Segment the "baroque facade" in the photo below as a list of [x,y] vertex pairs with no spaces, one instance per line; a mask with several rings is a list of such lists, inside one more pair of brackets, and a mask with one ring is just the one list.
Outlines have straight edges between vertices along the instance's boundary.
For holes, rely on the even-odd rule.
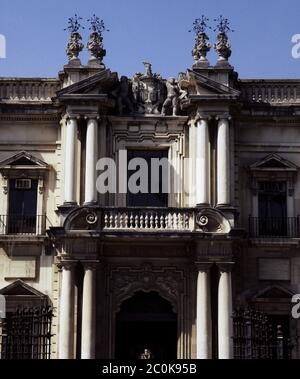
[[[5,295],[7,316],[14,314],[16,307],[35,307],[47,303],[53,306],[53,314],[49,357],[54,358],[137,358],[146,348],[157,358],[232,358],[234,354],[233,308],[251,306],[267,315],[291,341],[293,357],[299,357],[296,337],[300,331],[296,320],[291,317],[291,297],[299,292],[300,271],[299,244],[300,183],[298,173],[300,162],[300,80],[272,80],[240,79],[229,61],[231,52],[226,30],[219,30],[215,47],[220,59],[212,66],[205,57],[211,48],[204,30],[198,30],[192,55],[196,61],[191,68],[168,80],[153,72],[151,64],[144,61],[145,71],[130,78],[121,76],[105,67],[101,32],[96,28],[92,31],[88,47],[92,57],[85,66],[78,57],[83,47],[78,29],[73,31],[67,49],[69,61],[56,78],[0,78],[0,171],[1,177],[0,210],[0,294]],[[172,164],[170,192],[129,196],[116,177],[117,192],[100,194],[96,189],[98,159],[106,157],[114,158],[118,172],[128,172],[120,155],[125,151],[132,157],[167,157]],[[2,332],[2,353],[4,358],[5,338]]]

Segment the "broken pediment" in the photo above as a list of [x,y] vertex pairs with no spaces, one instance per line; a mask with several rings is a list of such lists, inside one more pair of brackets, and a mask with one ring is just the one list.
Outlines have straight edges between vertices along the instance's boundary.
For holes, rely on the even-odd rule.
[[113,73],[109,70],[105,69],[89,77],[72,84],[60,90],[56,94],[56,99],[61,100],[68,100],[77,98],[90,100],[97,99],[101,100],[101,98],[105,99],[110,91],[116,87],[118,80],[117,74]]
[[253,171],[260,170],[265,171],[274,170],[279,171],[277,170],[292,171],[296,171],[299,169],[296,165],[289,161],[276,154],[271,154],[269,155],[263,159],[256,162],[250,166],[250,170]]
[[207,99],[211,100],[213,99],[217,100],[222,99],[235,99],[240,96],[240,92],[237,90],[222,83],[216,81],[198,72],[188,70],[186,75],[182,75],[181,79],[179,82],[180,87],[187,90],[189,94],[189,98],[202,99]]

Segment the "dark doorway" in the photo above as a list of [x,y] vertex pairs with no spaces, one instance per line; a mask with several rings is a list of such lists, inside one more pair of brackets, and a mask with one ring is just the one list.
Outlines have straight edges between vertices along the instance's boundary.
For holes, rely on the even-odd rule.
[[172,305],[166,300],[159,296],[158,292],[143,293],[145,292],[137,292],[134,296],[123,303],[120,311],[116,316],[115,358],[119,359],[138,359],[145,349],[151,350],[152,358],[162,360],[177,359],[177,317],[172,309]]

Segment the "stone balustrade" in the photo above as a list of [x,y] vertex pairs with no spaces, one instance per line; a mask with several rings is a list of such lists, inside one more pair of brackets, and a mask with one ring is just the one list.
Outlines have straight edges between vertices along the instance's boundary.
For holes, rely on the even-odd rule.
[[51,102],[51,98],[55,96],[56,92],[61,88],[60,81],[54,78],[37,79],[23,78],[0,78],[0,101],[11,102]]
[[240,82],[242,97],[244,99],[251,102],[265,103],[280,104],[300,104],[300,80],[241,80]]
[[165,208],[154,209],[152,208],[148,210],[145,208],[132,210],[128,208],[116,208],[109,210],[104,210],[104,230],[127,230],[150,231],[158,230],[165,231],[193,231],[195,227],[194,222],[194,212],[190,209],[185,208],[181,209]]

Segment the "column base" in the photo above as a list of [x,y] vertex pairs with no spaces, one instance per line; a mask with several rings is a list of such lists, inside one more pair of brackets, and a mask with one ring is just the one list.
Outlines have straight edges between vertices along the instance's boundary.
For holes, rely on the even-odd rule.
[[196,204],[196,208],[209,208],[212,206],[208,203],[198,203],[200,204]]
[[96,201],[92,201],[90,202],[84,202],[83,206],[84,205],[85,206],[94,207],[98,207],[98,202]]

